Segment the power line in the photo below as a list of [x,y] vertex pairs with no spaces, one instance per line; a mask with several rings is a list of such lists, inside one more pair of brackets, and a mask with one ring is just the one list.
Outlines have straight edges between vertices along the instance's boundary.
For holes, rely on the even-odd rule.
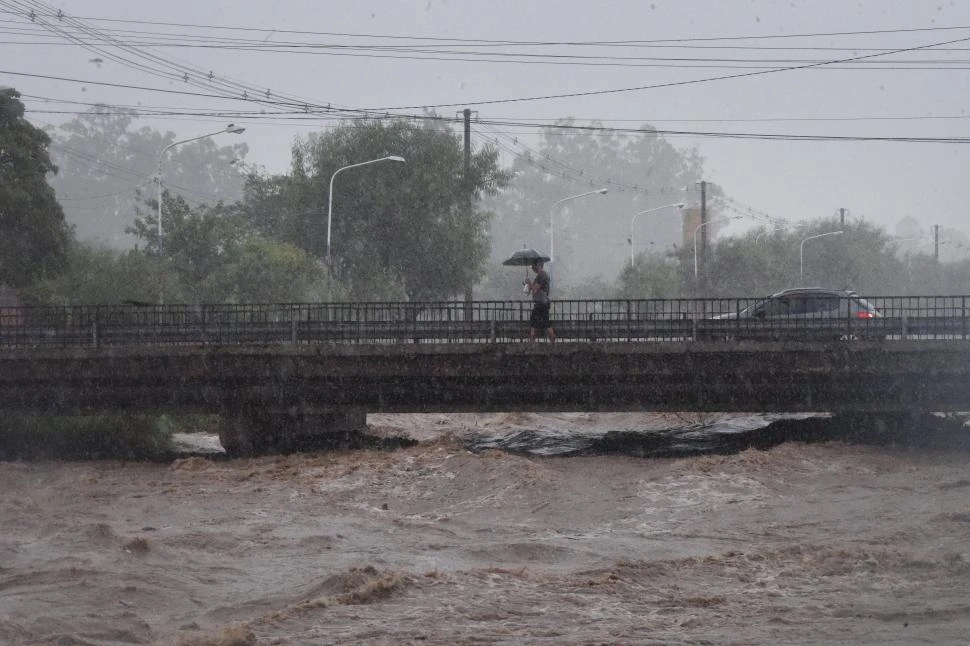
[[[0,6],[18,5],[24,12],[23,6],[27,6],[34,22],[39,24],[94,53],[132,68],[168,80],[178,79],[189,85],[216,93],[209,98],[234,98],[260,103],[280,104],[280,98],[291,105],[309,105],[307,101],[298,98],[273,96],[273,101],[269,100],[272,93],[270,89],[265,90],[266,101],[262,100],[264,89],[227,79],[210,71],[201,70],[180,62],[172,62],[157,55],[128,45],[96,30],[88,28],[83,24],[34,0],[23,2],[0,2]],[[79,41],[62,27],[66,23],[92,36],[97,41],[102,41],[135,58],[131,59],[123,55],[116,55],[111,51]],[[48,15],[58,18],[56,22],[46,21],[39,17],[45,10]]]
[[[809,64],[827,62],[819,59],[697,57],[588,55],[517,52],[459,52],[437,49],[375,45],[359,45],[271,42],[177,35],[165,35],[115,31],[110,33],[115,37],[126,36],[126,46],[142,46],[192,48],[273,53],[368,57],[407,60],[450,61],[482,63],[671,68],[678,69],[726,68],[733,69],[771,69],[779,64]],[[829,69],[928,70],[963,69],[970,61],[963,59],[923,59],[911,60],[897,59],[891,62],[875,61],[863,61],[864,65],[830,65]],[[83,43],[94,47],[94,42],[83,41],[75,34],[70,42],[17,40],[10,43],[20,46],[29,44],[48,45],[75,45]],[[37,29],[23,31],[7,29],[0,32],[13,35],[47,33]],[[826,51],[860,51],[860,47],[826,48]],[[970,51],[965,48],[937,49],[932,51]],[[650,46],[683,49],[691,46],[673,45]],[[801,51],[803,48],[784,48],[789,51]],[[865,49],[865,51],[886,52],[882,49]],[[759,51],[764,48],[748,48]],[[61,33],[71,33],[65,29]]]
[[[569,93],[563,94],[469,102],[388,108],[379,108],[374,111],[403,110],[519,102],[616,93],[707,82],[773,73],[826,66],[887,56],[904,52],[918,51],[969,40],[965,38],[925,45],[905,48],[821,62],[699,79],[646,86]],[[103,54],[122,63],[150,73],[161,74],[166,78],[171,78],[171,70],[183,70],[183,81],[199,86],[210,86],[214,84],[223,88],[231,86],[237,91],[244,86],[234,82],[224,82],[209,71],[208,84],[199,81],[195,76],[204,73],[179,64],[173,64],[159,57],[115,41],[115,45],[138,56],[162,65],[164,69],[146,68],[145,64],[123,58],[118,58],[107,52]],[[59,22],[69,21],[84,29],[82,24],[65,16],[62,11],[56,13],[51,9],[47,9],[47,15],[57,18]],[[37,10],[42,12],[45,8],[41,2],[28,1],[26,6],[37,7],[29,12],[33,22],[38,20]],[[71,40],[71,35],[66,33],[56,24],[48,22],[43,25]],[[242,89],[242,98],[249,99],[249,90],[253,91],[253,99],[261,102],[255,88]],[[113,40],[93,30],[89,30],[108,42]],[[81,42],[80,44],[93,51],[101,51]],[[20,3],[22,15],[28,15],[23,9],[24,3]],[[266,89],[266,98],[270,99],[270,90]],[[10,2],[0,4],[9,7]]]
[[566,93],[480,101],[468,101],[458,104],[437,104],[417,106],[405,106],[376,108],[373,110],[396,110],[450,108],[462,105],[475,106],[514,103],[587,96],[595,96],[681,86],[735,79],[806,69],[855,61],[910,51],[915,51],[960,42],[970,41],[970,37],[912,47],[892,50],[881,53],[864,55],[816,63],[727,75],[682,81],[675,81],[658,84],[632,87]]
[[[800,134],[685,130],[652,128],[648,129],[628,127],[610,127],[601,125],[545,124],[492,119],[478,121],[479,125],[487,125],[534,130],[538,128],[564,132],[573,131],[642,134],[647,132],[667,136],[685,136],[689,137],[784,141],[880,142],[891,143],[935,143],[958,144],[970,143],[970,137],[956,136],[931,137],[927,136],[879,136]],[[377,120],[394,119],[417,120],[456,123],[456,118],[424,114],[395,114],[370,112],[357,115],[344,115],[350,118]],[[320,120],[320,115],[302,111],[291,111],[290,116],[306,115],[308,120]],[[181,113],[171,113],[171,116],[211,116],[211,113],[185,111]],[[49,113],[82,115],[88,112],[33,110],[39,114]],[[25,74],[27,76],[37,76],[81,83],[88,82],[70,78]],[[260,119],[262,114],[244,114],[245,118],[253,120]],[[153,89],[160,92],[186,93],[175,90]],[[104,83],[110,86],[117,86],[121,84]],[[0,74],[8,72],[0,69]]]
[[[963,30],[970,29],[970,25],[944,26],[917,28],[898,28],[894,29],[796,33],[786,34],[680,38],[672,39],[597,41],[532,41],[431,37],[380,34],[258,28],[235,26],[109,18],[92,16],[74,16],[74,18],[99,22],[161,26],[187,28],[250,32],[265,34],[269,33],[362,38],[381,38],[391,40],[431,42],[468,43],[477,45],[582,46],[641,46],[646,44],[781,39],[894,34],[905,34]],[[44,17],[53,18],[63,17],[63,13],[49,9]],[[28,16],[29,12],[11,10],[4,12],[20,16]]]
[[[322,115],[286,110],[273,111],[261,110],[188,109],[181,107],[79,101],[21,93],[22,98],[45,103],[86,106],[98,109],[96,114],[113,115],[129,114],[134,117],[155,116],[185,117],[189,116],[236,119],[250,118],[274,121],[273,117],[288,116],[293,118],[278,121],[289,123],[303,121],[327,121],[342,122],[360,118],[353,115]],[[927,121],[968,120],[970,115],[920,115],[833,117],[793,117],[649,119],[650,124],[669,123],[791,123],[834,122]],[[536,127],[540,128],[555,127],[556,118],[542,117],[521,117],[515,120],[517,128]],[[643,119],[571,117],[572,121],[598,123],[645,123]],[[30,110],[35,113],[87,115],[95,113],[90,111],[52,110]],[[507,117],[492,117],[493,121],[504,122],[514,121]],[[490,127],[490,132],[501,132]],[[405,115],[395,115],[403,119]]]
[[[678,69],[774,69],[763,64],[803,65],[827,62],[814,59],[657,57],[544,53],[452,51],[435,48],[391,45],[319,43],[307,42],[268,42],[246,39],[159,33],[125,30],[98,31],[102,40],[109,40],[116,46],[123,42],[125,46],[187,47],[273,53],[355,56],[411,60],[558,65],[673,68]],[[862,65],[829,64],[825,69],[842,70],[930,70],[965,69],[969,61],[962,59],[936,59],[898,60],[892,62],[876,61],[861,61]],[[41,41],[36,44],[84,45],[94,47],[99,41],[85,41],[77,34],[88,35],[88,31],[59,26],[58,31],[69,42]],[[8,28],[0,32],[14,35],[47,33],[50,29],[35,28],[32,23],[22,23],[26,28]],[[848,47],[819,48],[825,51],[873,51],[883,56],[887,49]],[[701,46],[676,44],[650,44],[641,47],[673,49],[695,49]],[[745,51],[763,51],[764,47],[716,46],[712,48]],[[934,48],[933,52],[952,51],[969,51],[965,48]],[[785,51],[805,51],[813,48],[785,47]],[[30,41],[18,40],[17,45],[31,44]],[[352,52],[382,52],[377,54]]]

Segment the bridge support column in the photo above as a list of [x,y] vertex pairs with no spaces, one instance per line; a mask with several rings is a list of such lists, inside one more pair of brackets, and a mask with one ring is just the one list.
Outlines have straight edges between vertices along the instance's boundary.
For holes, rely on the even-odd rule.
[[220,429],[220,440],[227,453],[232,456],[250,456],[274,453],[284,453],[333,447],[348,444],[352,436],[362,433],[366,430],[366,410],[357,407],[336,408],[294,406],[286,408],[250,402],[242,403],[234,402],[224,407]]

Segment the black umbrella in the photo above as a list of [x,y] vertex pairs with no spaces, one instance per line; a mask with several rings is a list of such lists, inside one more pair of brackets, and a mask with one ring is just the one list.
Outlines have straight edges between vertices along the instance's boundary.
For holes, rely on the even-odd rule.
[[534,249],[528,248],[519,250],[513,253],[512,256],[505,260],[502,264],[506,266],[523,266],[527,267],[532,265],[535,261],[549,262],[551,258]]

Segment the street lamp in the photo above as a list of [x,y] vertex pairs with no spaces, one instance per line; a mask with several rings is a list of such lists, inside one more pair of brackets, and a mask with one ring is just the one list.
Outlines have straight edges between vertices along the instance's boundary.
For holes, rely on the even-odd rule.
[[684,209],[685,203],[681,202],[672,204],[664,205],[638,212],[631,217],[630,224],[630,234],[628,239],[630,247],[630,263],[632,269],[634,266],[634,222],[638,216],[647,214],[669,208]]
[[698,266],[697,243],[697,234],[700,229],[714,223],[723,221],[741,219],[742,216],[724,216],[726,217],[717,218],[702,223],[696,226],[693,233],[694,272],[696,281],[698,274]]
[[800,281],[803,280],[803,255],[804,245],[807,241],[820,238],[837,235],[841,235],[845,231],[840,230],[836,231],[830,232],[810,236],[802,240],[800,244]]
[[771,233],[789,228],[789,225],[783,225],[779,226],[774,226],[769,228],[765,228],[758,233],[755,237],[755,244],[759,243],[763,238],[767,244],[767,239]]
[[339,168],[332,174],[329,186],[328,205],[327,228],[326,261],[329,266],[331,263],[331,228],[332,220],[333,188],[334,180],[339,173],[345,170],[386,161],[390,161],[400,163],[406,163],[405,157],[397,156],[388,156],[380,158],[353,164]]
[[[162,163],[166,152],[172,148],[182,144],[214,136],[219,134],[226,133],[239,134],[245,131],[244,127],[236,126],[230,123],[226,128],[210,133],[174,142],[164,147],[158,157],[156,177],[157,187],[157,215],[158,237],[159,254],[161,258],[163,247],[162,206]],[[163,303],[163,294],[160,282],[159,291],[159,304]]]
[[608,188],[601,188],[599,189],[563,198],[553,203],[550,208],[550,262],[554,260],[554,221],[553,217],[555,212],[555,207],[564,202],[592,195],[597,194],[608,194]]

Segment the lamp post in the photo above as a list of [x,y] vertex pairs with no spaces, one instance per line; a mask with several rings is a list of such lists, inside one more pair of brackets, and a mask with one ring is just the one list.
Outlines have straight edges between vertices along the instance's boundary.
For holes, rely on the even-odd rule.
[[406,163],[405,157],[397,156],[388,156],[363,162],[352,164],[339,168],[332,174],[329,185],[327,226],[326,259],[327,264],[331,265],[331,234],[332,216],[333,190],[334,180],[339,173],[345,170],[386,161],[390,161],[400,163]]
[[654,212],[660,211],[664,209],[676,207],[678,209],[683,209],[686,203],[680,202],[656,207],[635,213],[631,218],[630,223],[630,234],[628,239],[630,247],[630,265],[632,269],[634,266],[634,223],[637,217],[641,215],[645,215]]
[[552,204],[550,208],[550,262],[555,259],[554,250],[554,215],[556,206],[564,202],[580,198],[596,194],[608,194],[608,188],[601,188],[596,190],[590,191],[560,199]]
[[[174,142],[164,147],[161,151],[158,158],[156,175],[157,189],[157,216],[158,238],[159,254],[161,258],[163,247],[162,206],[162,165],[164,157],[167,151],[179,145],[207,138],[224,133],[240,134],[245,131],[244,127],[236,126],[230,123],[226,128],[210,133]],[[163,292],[160,280],[159,289],[159,303],[163,304]]]
[[804,265],[803,260],[803,255],[804,245],[807,241],[820,238],[837,235],[841,235],[845,231],[840,230],[836,231],[819,234],[807,237],[800,242],[800,281],[803,280],[803,269]]
[[715,223],[723,221],[741,219],[742,216],[724,216],[726,217],[717,218],[704,222],[696,226],[693,233],[694,272],[695,276],[695,282],[698,277],[698,265],[697,242],[697,237],[698,231],[702,228]]
[[788,225],[784,225],[780,226],[776,226],[764,229],[757,234],[755,238],[755,242],[757,245],[763,238],[767,244],[767,239],[771,233],[781,230],[789,228]]

